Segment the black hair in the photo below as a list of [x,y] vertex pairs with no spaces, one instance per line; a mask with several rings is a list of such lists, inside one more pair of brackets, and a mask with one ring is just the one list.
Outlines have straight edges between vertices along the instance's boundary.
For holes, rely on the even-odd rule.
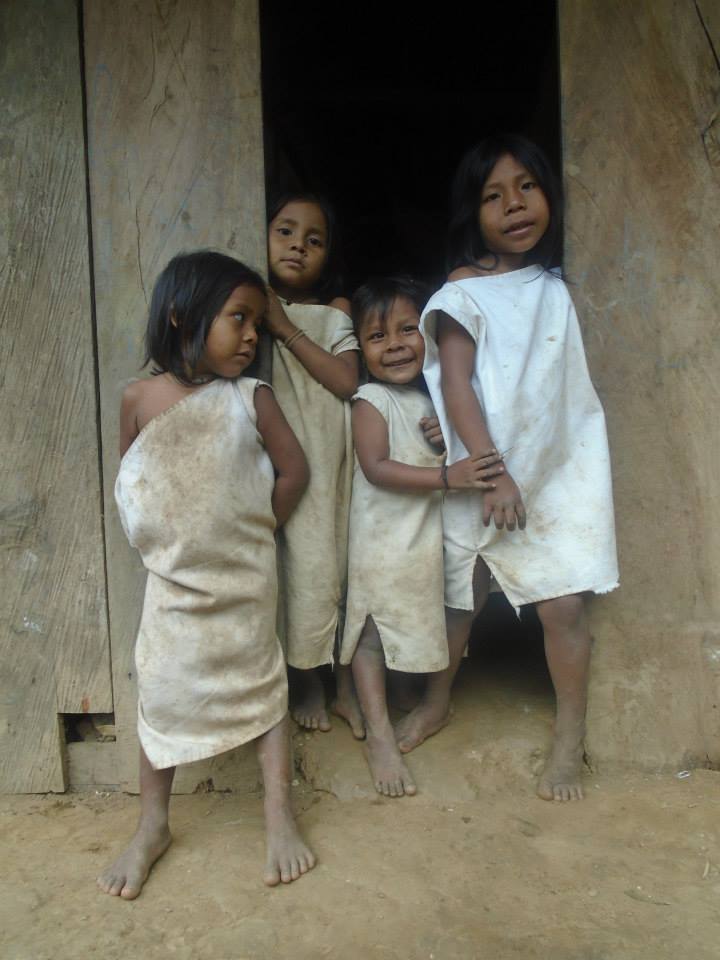
[[292,202],[314,203],[319,207],[325,218],[327,229],[327,256],[321,275],[313,292],[321,303],[327,303],[343,293],[344,273],[344,265],[339,227],[334,207],[324,194],[311,191],[288,191],[270,196],[267,205],[267,225],[272,222],[286,205]]
[[356,290],[351,300],[351,314],[354,332],[358,340],[362,325],[370,313],[377,312],[381,324],[384,324],[395,300],[400,296],[409,300],[416,306],[419,315],[421,314],[429,298],[429,292],[424,286],[408,276],[381,277],[372,278]]
[[447,249],[447,264],[448,272],[462,266],[474,265],[482,258],[493,254],[487,249],[479,224],[479,209],[484,185],[494,166],[503,155],[509,154],[532,174],[547,200],[550,216],[547,230],[532,252],[533,261],[542,265],[546,270],[560,263],[562,240],[563,203],[560,185],[545,154],[536,144],[519,134],[506,133],[487,137],[464,154],[457,169],[451,190],[451,210]]
[[251,268],[229,256],[209,250],[178,254],[167,265],[155,282],[150,305],[145,341],[144,366],[152,362],[152,374],[168,372],[181,382],[189,384],[204,352],[208,335],[213,322],[237,286],[248,285],[264,293],[267,287],[260,275]]

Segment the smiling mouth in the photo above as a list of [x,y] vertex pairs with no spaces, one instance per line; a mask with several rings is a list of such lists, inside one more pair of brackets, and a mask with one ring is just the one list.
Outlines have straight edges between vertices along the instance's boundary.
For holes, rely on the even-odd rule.
[[408,358],[404,359],[391,362],[384,363],[383,365],[386,367],[398,367],[406,365],[413,362],[413,358]]

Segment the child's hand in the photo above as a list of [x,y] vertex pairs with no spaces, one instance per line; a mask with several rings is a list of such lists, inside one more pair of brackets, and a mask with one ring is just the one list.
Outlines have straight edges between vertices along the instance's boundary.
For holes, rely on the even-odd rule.
[[447,480],[449,489],[478,489],[484,491],[493,491],[497,488],[495,483],[489,482],[491,477],[498,477],[506,472],[501,459],[496,450],[494,449],[482,455],[477,455],[460,460],[447,468]]
[[268,285],[266,288],[267,300],[266,328],[273,337],[284,340],[294,332],[295,328],[288,318],[284,310],[281,302],[272,288]]
[[439,421],[437,417],[424,417],[420,419],[419,424],[423,432],[425,440],[431,444],[437,446],[442,450],[446,449]]
[[498,477],[494,490],[483,495],[483,524],[489,527],[491,519],[494,519],[496,528],[501,530],[504,526],[508,531],[514,530],[516,526],[520,529],[524,529],[526,524],[526,514],[519,489],[510,475],[506,471],[503,477]]

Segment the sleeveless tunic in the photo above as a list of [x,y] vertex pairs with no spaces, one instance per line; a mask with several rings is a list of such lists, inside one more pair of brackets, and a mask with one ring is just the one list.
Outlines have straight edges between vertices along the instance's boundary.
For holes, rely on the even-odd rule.
[[137,548],[148,571],[144,605],[135,651],[139,695],[138,732],[144,750],[153,768],[164,768],[216,755],[258,737],[276,725],[287,712],[287,686],[283,656],[275,631],[276,591],[275,519],[270,505],[275,475],[257,430],[253,395],[260,381],[241,378],[237,380],[218,379],[180,400],[147,424],[122,459],[114,491],[121,519],[131,545]]

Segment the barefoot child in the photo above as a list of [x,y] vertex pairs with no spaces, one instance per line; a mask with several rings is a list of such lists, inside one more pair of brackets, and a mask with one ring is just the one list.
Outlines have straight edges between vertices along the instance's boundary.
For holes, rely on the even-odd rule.
[[[267,327],[275,340],[273,352],[273,384],[279,404],[307,456],[311,471],[309,489],[279,538],[280,599],[278,627],[291,671],[291,708],[294,719],[308,730],[330,730],[323,686],[317,667],[332,663],[340,610],[344,600],[347,558],[347,532],[352,463],[352,452],[348,402],[358,386],[358,346],[351,325],[348,300],[336,296],[339,281],[337,240],[333,211],[323,199],[311,194],[288,194],[271,205],[268,229],[268,260],[271,286]],[[348,721],[356,737],[365,735],[349,668],[340,666],[336,672],[338,696],[333,709]]]
[[135,654],[139,693],[141,817],[130,846],[97,880],[102,891],[128,899],[137,897],[153,864],[169,847],[168,808],[175,765],[213,756],[255,739],[264,780],[267,847],[266,884],[295,880],[314,865],[314,858],[297,833],[289,798],[290,757],[285,664],[276,632],[276,566],[274,532],[292,513],[307,483],[307,467],[302,451],[267,384],[240,376],[254,358],[258,329],[267,307],[264,283],[255,272],[223,254],[204,251],[175,257],[162,272],[154,288],[146,337],[147,362],[153,361],[153,377],[129,384],[122,398],[120,433],[121,464],[114,492],[127,538],[140,552],[148,573],[144,605]]
[[503,471],[495,455],[461,459],[448,468],[424,436],[422,423],[433,417],[432,403],[421,385],[425,345],[419,330],[419,314],[424,301],[416,284],[406,278],[373,280],[358,290],[352,304],[353,322],[371,382],[359,388],[353,399],[352,425],[356,459],[351,500],[348,602],[340,662],[351,664],[366,727],[366,752],[376,791],[390,797],[416,793],[416,785],[396,745],[387,710],[385,668],[419,674],[442,670],[449,664],[443,605],[442,500],[444,490],[461,489],[473,492],[495,489],[486,479]]
[[424,702],[397,727],[400,751],[408,752],[447,721],[450,688],[475,615],[485,603],[491,573],[514,607],[534,602],[544,629],[546,656],[557,699],[553,749],[539,780],[537,793],[545,799],[562,801],[582,798],[581,775],[591,640],[584,612],[583,593],[612,591],[618,583],[609,459],[603,411],[590,381],[576,315],[565,284],[547,268],[556,261],[561,239],[561,204],[550,166],[540,149],[520,136],[492,137],[468,152],[461,163],[454,184],[449,245],[451,272],[448,283],[429,301],[421,324],[427,339],[425,374],[447,443],[449,463],[494,445],[505,455],[506,472],[482,498],[463,493],[448,496],[444,507],[445,571],[450,667],[429,682]]

